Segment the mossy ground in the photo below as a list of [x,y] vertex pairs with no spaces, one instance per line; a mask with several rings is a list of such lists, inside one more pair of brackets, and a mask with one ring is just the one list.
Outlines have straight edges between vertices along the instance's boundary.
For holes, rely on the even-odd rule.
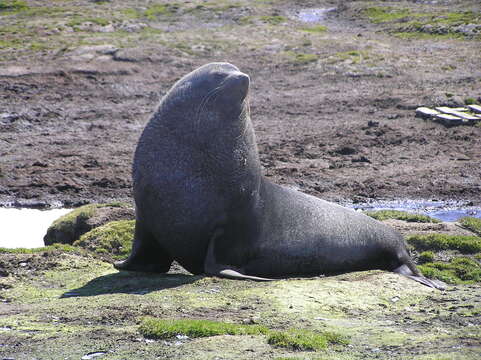
[[464,284],[477,283],[481,282],[481,266],[480,262],[468,257],[455,257],[449,262],[427,262],[419,266],[419,268],[426,277],[438,279],[451,284]]
[[80,237],[80,239],[74,242],[74,246],[78,246],[107,257],[114,260],[118,260],[126,258],[131,253],[133,235],[134,237],[135,220],[121,220],[119,221],[113,221],[99,227],[93,229]]
[[216,336],[221,335],[264,335],[268,333],[267,327],[256,325],[246,325],[222,322],[206,320],[186,319],[175,320],[173,319],[164,319],[146,318],[141,322],[140,331],[144,336],[149,338],[166,339],[173,338],[179,335],[184,335],[192,338]]
[[281,331],[273,330],[261,325],[248,325],[206,320],[190,319],[182,319],[178,320],[170,319],[165,319],[145,318],[140,325],[140,331],[146,338],[164,339],[168,339],[185,336],[192,338],[209,337],[223,335],[263,335],[267,337],[267,343],[276,347],[299,351],[312,351],[325,349],[332,344],[348,344],[347,340],[338,334],[330,332],[321,333],[302,329],[289,329],[285,331]]
[[472,231],[478,235],[481,236],[481,219],[472,217],[465,217],[459,220],[459,221],[462,226]]
[[474,25],[481,29],[481,16],[479,12],[470,10],[454,12],[446,11],[441,11],[433,12],[420,10],[416,12],[406,8],[386,6],[376,6],[363,9],[361,13],[366,17],[370,19],[373,23],[387,25],[391,33],[403,38],[430,38],[434,39],[451,38],[457,38],[461,39],[465,38],[480,39],[479,30],[472,33],[462,31],[462,25]]
[[377,211],[366,211],[365,214],[375,219],[382,221],[382,220],[393,219],[401,220],[409,222],[420,222],[435,223],[439,223],[440,221],[431,217],[424,215],[411,213],[403,211],[393,210],[381,210]]
[[[91,352],[102,351],[105,359],[140,358],[151,359],[156,358],[201,359],[211,356],[245,359],[270,358],[288,358],[357,359],[375,357],[382,359],[416,359],[435,358],[441,353],[454,358],[475,359],[480,350],[478,339],[480,335],[481,287],[479,280],[454,286],[443,292],[426,287],[399,275],[380,271],[358,272],[329,277],[282,280],[264,283],[192,276],[176,264],[167,275],[115,271],[112,266],[87,252],[66,251],[56,246],[27,253],[4,253],[0,255],[0,266],[4,271],[0,283],[1,310],[3,315],[0,321],[1,356],[22,359],[31,357],[46,358],[81,357]],[[460,263],[467,260],[455,260],[451,263]],[[431,262],[421,266],[430,267]]]
[[471,254],[481,252],[481,238],[476,236],[451,235],[439,234],[430,234],[428,235],[412,235],[407,238],[407,242],[412,245],[417,249],[422,250],[456,250],[462,253]]

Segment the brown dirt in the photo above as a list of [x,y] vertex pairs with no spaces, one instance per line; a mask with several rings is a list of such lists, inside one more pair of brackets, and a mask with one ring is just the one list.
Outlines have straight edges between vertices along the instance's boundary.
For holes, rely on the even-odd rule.
[[[277,183],[287,184],[323,198],[333,201],[407,198],[467,200],[479,205],[481,189],[481,127],[465,126],[450,128],[413,117],[416,106],[451,104],[467,97],[481,96],[480,42],[467,39],[402,39],[386,34],[382,25],[373,24],[358,14],[365,2],[337,1],[286,1],[266,2],[262,7],[243,1],[241,6],[224,11],[213,20],[208,10],[196,15],[180,9],[174,19],[157,18],[146,23],[162,31],[162,42],[153,35],[112,53],[101,54],[85,61],[77,38],[90,33],[68,33],[70,43],[63,47],[34,52],[26,50],[1,50],[0,95],[0,203],[11,202],[18,205],[43,206],[60,202],[68,206],[115,200],[131,200],[131,163],[136,141],[159,100],[178,78],[205,63],[215,61],[230,61],[252,77],[251,112],[265,174]],[[324,23],[329,30],[321,34],[306,33],[299,29],[306,25],[296,20],[294,15],[300,8],[339,6],[339,11],[331,13]],[[428,11],[480,9],[476,1],[425,2],[398,1],[393,5]],[[286,16],[286,23],[272,25],[255,22],[245,25],[238,19],[247,16],[276,15]],[[370,58],[359,63],[340,59],[338,53],[352,50],[367,51]],[[317,54],[317,60],[303,65],[289,59],[289,52]],[[96,44],[115,43],[116,39],[98,37]],[[94,2],[76,1],[77,6],[94,7]],[[129,6],[126,1],[104,6]],[[214,23],[225,27],[214,28]]]

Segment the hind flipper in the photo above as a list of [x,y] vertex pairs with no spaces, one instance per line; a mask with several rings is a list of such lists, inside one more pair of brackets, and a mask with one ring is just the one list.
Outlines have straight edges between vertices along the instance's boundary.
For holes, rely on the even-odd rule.
[[157,243],[154,237],[147,231],[143,227],[137,220],[135,227],[135,232],[132,251],[129,257],[125,260],[114,263],[114,267],[118,270],[133,271],[145,272],[164,273],[168,272],[173,261],[173,259]]
[[426,278],[422,276],[416,276],[406,275],[407,277],[420,283],[427,286],[441,290],[446,290],[447,286],[444,282],[437,280],[433,280]]
[[273,281],[274,279],[265,278],[253,276],[242,274],[242,270],[233,267],[228,265],[219,264],[215,258],[214,249],[216,238],[217,237],[213,237],[209,243],[204,264],[204,270],[205,274],[212,276],[224,277],[225,278],[241,280],[268,281]]
[[416,272],[413,272],[407,264],[404,264],[393,270],[393,272],[403,275],[407,277],[424,285],[441,290],[446,290],[447,286],[444,282],[437,280],[432,280],[425,277],[415,268]]
[[[231,279],[244,280],[265,281],[273,281],[276,279],[265,278],[253,276],[246,275],[239,272],[230,268],[225,267],[224,269],[216,271],[215,273],[209,274],[210,275],[227,278]],[[218,265],[221,266],[222,268],[222,265]]]

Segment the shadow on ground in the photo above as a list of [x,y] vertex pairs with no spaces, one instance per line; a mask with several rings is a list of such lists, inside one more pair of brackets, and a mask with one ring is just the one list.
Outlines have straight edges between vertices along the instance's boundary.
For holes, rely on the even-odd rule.
[[202,278],[202,276],[198,276],[183,274],[160,274],[132,272],[119,272],[94,278],[83,286],[75,289],[70,290],[61,295],[61,298],[91,296],[120,293],[129,294],[137,294],[141,295],[156,291],[173,288],[194,282]]

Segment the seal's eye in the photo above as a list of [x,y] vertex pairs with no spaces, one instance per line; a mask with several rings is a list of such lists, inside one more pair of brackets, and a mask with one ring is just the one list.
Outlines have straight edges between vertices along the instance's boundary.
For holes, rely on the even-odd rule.
[[221,72],[215,71],[211,73],[211,77],[217,82],[217,81],[219,82],[223,80],[226,76],[226,74]]

